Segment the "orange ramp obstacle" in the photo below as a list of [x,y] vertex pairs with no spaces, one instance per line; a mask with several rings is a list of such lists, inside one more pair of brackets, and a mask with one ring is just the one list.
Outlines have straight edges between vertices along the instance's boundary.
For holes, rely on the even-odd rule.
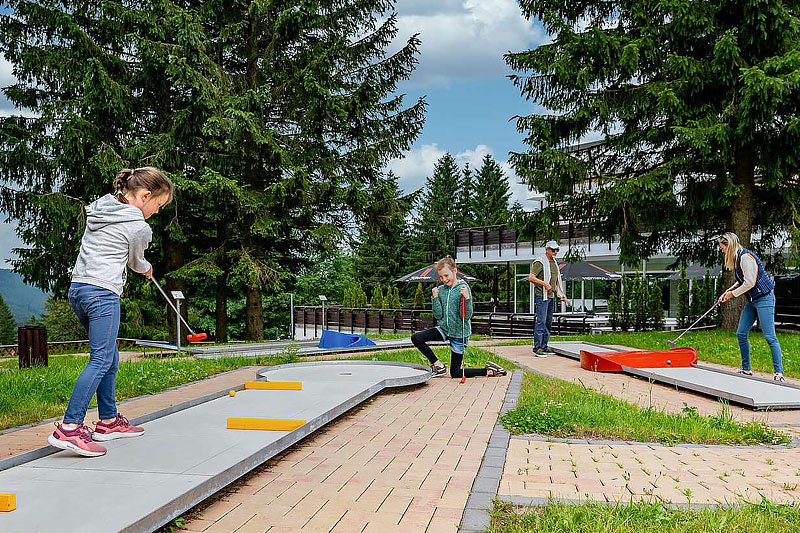
[[580,350],[580,356],[581,369],[603,372],[624,372],[624,367],[635,368],[684,368],[691,367],[697,364],[698,356],[696,348],[681,347],[665,350],[647,350],[619,352]]

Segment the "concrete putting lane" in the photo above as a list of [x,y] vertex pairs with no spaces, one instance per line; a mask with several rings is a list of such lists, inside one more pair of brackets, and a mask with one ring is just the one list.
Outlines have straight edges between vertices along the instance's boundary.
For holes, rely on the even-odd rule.
[[[419,365],[365,361],[332,361],[282,365],[259,370],[257,378],[270,381],[302,381],[303,390],[241,390],[234,397],[226,396],[145,423],[145,436],[107,442],[108,454],[98,458],[86,458],[64,451],[0,472],[0,492],[16,493],[17,510],[0,514],[0,533],[72,532],[93,533],[153,531],[322,426],[385,388],[422,384],[431,377],[430,369]],[[294,431],[251,431],[226,429],[227,417],[303,419],[308,423]]]

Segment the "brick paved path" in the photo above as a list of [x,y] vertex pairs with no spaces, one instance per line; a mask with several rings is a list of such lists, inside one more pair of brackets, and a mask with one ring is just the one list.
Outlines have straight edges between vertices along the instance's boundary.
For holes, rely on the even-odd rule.
[[559,443],[511,438],[499,491],[500,496],[627,502],[632,500],[661,501],[682,504],[727,504],[739,502],[743,499],[754,502],[761,501],[762,496],[775,503],[800,502],[800,449],[764,449],[741,447],[703,447],[617,444],[603,445]]
[[[734,503],[745,499],[759,502],[762,495],[775,503],[800,502],[800,448],[782,449],[757,447],[628,445],[620,443],[608,444],[585,444],[552,442],[514,437],[510,442],[498,495],[506,499],[533,498],[536,504],[547,498],[628,502],[632,499],[657,500],[680,504],[715,504]],[[543,374],[583,385],[645,407],[651,406],[670,412],[680,412],[685,403],[706,415],[719,413],[720,405],[717,400],[622,374],[589,372],[580,369],[578,361],[558,356],[543,358],[532,357],[529,346],[493,347],[494,352],[508,359],[517,361]],[[741,421],[756,420],[763,421],[797,438],[800,434],[800,410],[760,412],[731,405],[733,417]]]
[[253,472],[233,490],[218,498],[210,506],[196,511],[187,525],[188,531],[210,533],[250,533],[298,531],[341,532],[455,532],[457,528],[505,394],[510,378],[472,378],[464,385],[447,378],[434,378],[425,386],[379,395]]

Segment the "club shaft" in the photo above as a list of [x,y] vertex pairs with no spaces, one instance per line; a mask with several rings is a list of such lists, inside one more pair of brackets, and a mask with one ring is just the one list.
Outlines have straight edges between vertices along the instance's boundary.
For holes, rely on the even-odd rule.
[[189,325],[183,318],[178,310],[164,290],[162,288],[156,279],[152,275],[150,279],[151,279],[162,295],[170,306],[176,313],[176,314],[180,320],[186,327],[193,336],[195,333]]
[[462,347],[463,351],[461,365],[462,376],[462,380],[465,379],[465,364],[466,352],[465,329],[465,298],[462,294]]
[[717,304],[715,304],[710,308],[690,326],[680,334],[678,338],[677,338],[672,342],[677,342],[682,336],[690,330],[698,323],[706,317],[711,311],[717,307]]

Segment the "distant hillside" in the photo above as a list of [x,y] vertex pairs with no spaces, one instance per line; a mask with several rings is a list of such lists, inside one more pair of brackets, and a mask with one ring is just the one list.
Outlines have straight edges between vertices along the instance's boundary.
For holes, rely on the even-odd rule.
[[11,311],[18,325],[28,322],[32,315],[39,316],[44,312],[44,308],[48,295],[37,288],[24,284],[21,277],[17,274],[7,269],[0,269],[0,293]]

